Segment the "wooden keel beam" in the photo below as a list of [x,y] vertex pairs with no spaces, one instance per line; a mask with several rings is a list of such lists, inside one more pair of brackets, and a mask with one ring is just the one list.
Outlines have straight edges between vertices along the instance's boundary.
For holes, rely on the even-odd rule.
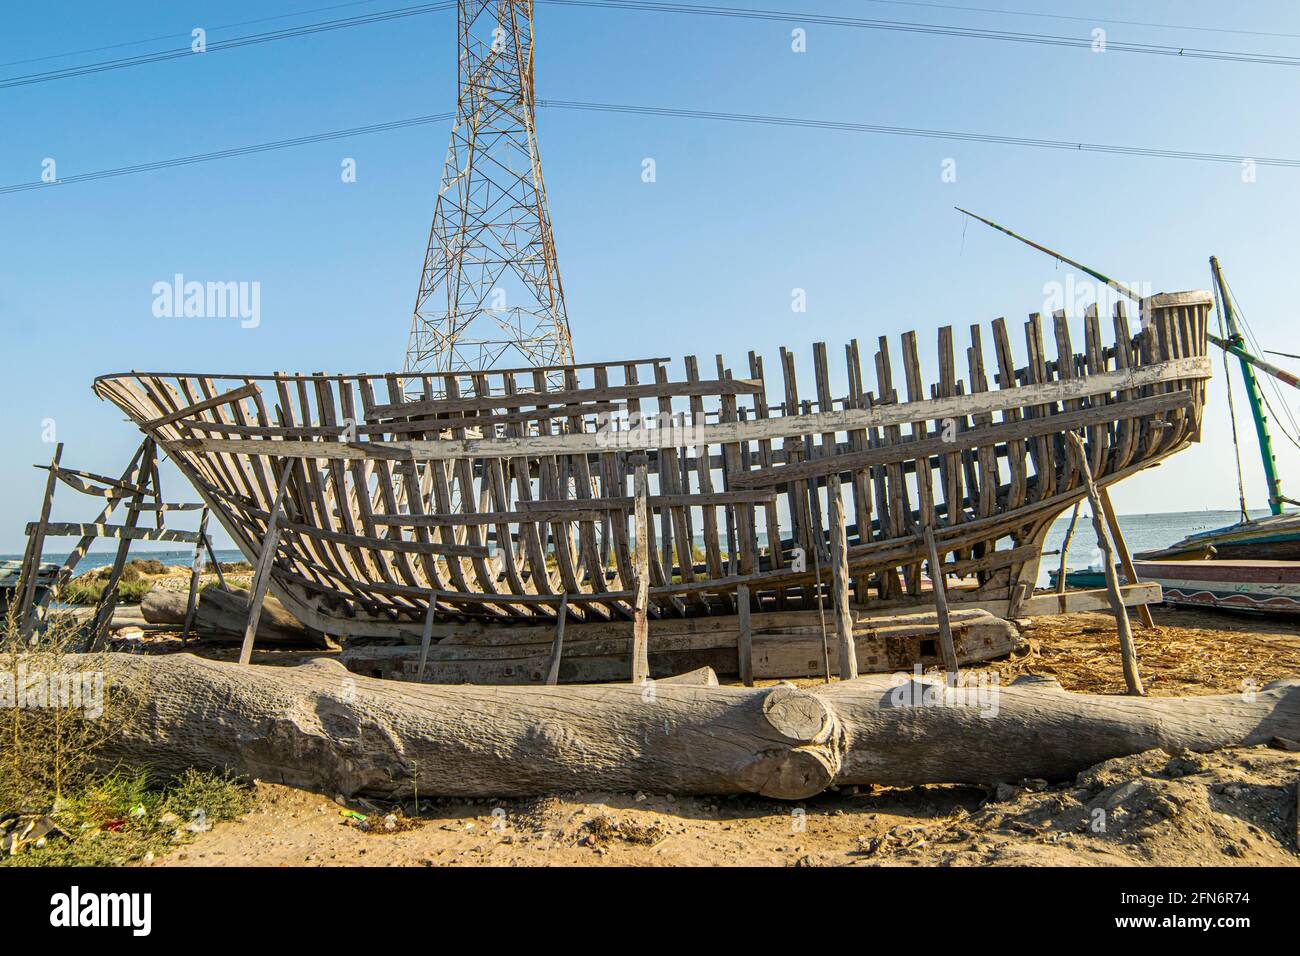
[[[994,714],[961,702],[965,693],[928,678],[913,678],[900,688],[894,676],[882,675],[807,689],[660,685],[652,707],[635,686],[475,687],[408,685],[350,674],[336,661],[321,659],[300,666],[250,668],[186,655],[117,655],[105,678],[107,695],[148,696],[136,717],[105,740],[104,760],[143,763],[169,774],[191,767],[215,768],[325,793],[409,800],[414,796],[509,797],[591,790],[688,794],[756,793],[771,798],[806,799],[830,786],[965,784],[987,785],[1033,778],[1062,782],[1103,761],[1152,750],[1208,752],[1221,747],[1266,745],[1274,738],[1300,739],[1300,681],[1276,681],[1254,694],[1137,698],[1068,693],[1048,681],[1013,683],[1000,689]],[[328,714],[328,721],[285,719],[285,714]],[[376,714],[383,717],[383,734],[376,734]]]

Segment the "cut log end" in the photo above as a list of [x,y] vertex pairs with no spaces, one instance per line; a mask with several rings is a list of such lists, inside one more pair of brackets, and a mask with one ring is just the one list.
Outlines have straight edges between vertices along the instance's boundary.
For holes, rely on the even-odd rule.
[[736,780],[743,789],[772,799],[799,800],[815,796],[831,785],[840,769],[840,762],[834,751],[824,746],[809,746],[788,749],[780,748],[766,751],[740,770]]
[[834,723],[834,714],[824,701],[814,695],[787,684],[780,684],[764,696],[762,706],[764,716],[773,729],[783,736],[796,743],[821,743],[830,736]]

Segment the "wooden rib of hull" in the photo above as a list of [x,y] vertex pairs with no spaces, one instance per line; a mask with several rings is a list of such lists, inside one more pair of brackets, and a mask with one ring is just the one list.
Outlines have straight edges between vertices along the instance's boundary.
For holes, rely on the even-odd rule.
[[353,636],[419,636],[431,601],[437,626],[542,624],[554,619],[565,594],[573,623],[631,620],[636,600],[631,456],[649,456],[649,607],[654,620],[735,614],[737,588],[745,585],[754,613],[807,609],[830,584],[829,488],[842,495],[851,589],[857,606],[922,604],[923,528],[932,528],[946,570],[974,582],[952,600],[1023,603],[1032,587],[1046,528],[1085,493],[1062,439],[1066,429],[1085,433],[1093,474],[1105,484],[1152,465],[1197,439],[1210,364],[1205,351],[1209,293],[1155,295],[1144,304],[1144,328],[1134,335],[1120,306],[1107,345],[1095,308],[1084,317],[1082,351],[1074,351],[1064,314],[1053,316],[1049,350],[1039,315],[1026,322],[1022,363],[1001,318],[988,336],[972,325],[965,362],[959,364],[951,328],[940,329],[936,381],[927,389],[915,334],[904,335],[899,370],[884,338],[874,358],[874,390],[854,340],[838,370],[824,344],[814,347],[812,387],[800,392],[794,355],[783,349],[773,377],[752,352],[741,378],[719,356],[708,374],[689,356],[679,379],[662,358],[551,369],[381,375],[128,373],[97,378],[95,388],[160,443],[251,561],[260,553],[284,461],[292,462],[270,587],[304,623],[329,633]]

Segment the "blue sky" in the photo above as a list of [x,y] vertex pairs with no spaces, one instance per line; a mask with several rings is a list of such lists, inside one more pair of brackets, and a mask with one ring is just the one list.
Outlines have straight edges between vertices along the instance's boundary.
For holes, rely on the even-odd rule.
[[[1294,262],[1300,237],[1300,170],[1264,167],[1246,184],[1237,166],[689,120],[541,110],[538,131],[578,359],[723,352],[739,370],[750,347],[772,356],[783,343],[808,356],[816,339],[832,345],[917,328],[928,357],[937,325],[953,323],[964,346],[967,325],[1005,314],[1015,328],[1044,302],[1044,285],[1067,276],[1048,259],[959,217],[952,205],[972,207],[1120,277],[1167,291],[1208,287],[1207,256],[1218,254],[1250,322],[1267,347],[1294,352],[1300,281]],[[41,423],[54,418],[69,467],[118,472],[140,436],[89,389],[94,375],[133,368],[191,371],[375,371],[400,368],[449,126],[439,124],[129,177],[0,196],[0,322],[4,323],[4,415],[0,417],[0,551],[19,551],[44,479],[30,464],[50,459]],[[537,6],[539,97],[780,115],[1261,156],[1300,157],[1296,110],[1300,69],[807,25],[807,53],[791,52],[791,24],[545,5]],[[456,95],[454,13],[448,12],[0,91],[0,185],[38,180],[46,157],[65,175],[451,110]],[[209,29],[209,41],[406,4],[393,0],[313,13],[330,3],[208,2],[11,4],[0,43],[0,78],[177,46],[196,25]],[[1123,19],[1300,34],[1300,10],[1290,3],[1090,2],[1047,4],[999,0],[996,6],[1096,19],[1069,21],[852,0],[775,1],[766,8],[1088,37],[1100,25],[1110,39],[1300,56],[1300,39],[1116,25]],[[1117,488],[1121,513],[1233,507],[1236,486],[1221,376],[1213,384],[1204,443]],[[177,273],[201,280],[261,282],[261,325],[154,317],[152,285]],[[95,505],[70,493],[58,501],[61,518],[88,517]],[[1300,477],[1300,451],[1278,436],[1282,475]],[[1262,506],[1260,466],[1247,448],[1247,493]],[[153,43],[32,62],[21,61],[154,37]],[[217,26],[295,11],[301,17],[222,30]],[[791,289],[807,290],[808,313],[791,314]],[[172,498],[189,497],[175,472],[163,476]],[[357,183],[341,182],[340,161],[357,160]],[[657,182],[641,181],[644,158],[656,159]],[[955,159],[956,182],[941,180],[944,160]]]

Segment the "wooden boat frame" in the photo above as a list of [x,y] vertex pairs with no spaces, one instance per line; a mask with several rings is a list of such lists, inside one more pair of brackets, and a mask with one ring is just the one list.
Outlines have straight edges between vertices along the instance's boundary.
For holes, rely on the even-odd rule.
[[131,372],[96,378],[95,393],[119,406],[177,465],[250,561],[257,561],[274,526],[270,589],[303,623],[336,636],[419,637],[432,601],[440,636],[470,627],[553,623],[564,601],[573,624],[632,620],[637,591],[632,532],[636,461],[647,463],[649,616],[653,620],[736,614],[739,592],[755,613],[807,610],[830,593],[833,515],[842,508],[847,520],[845,558],[856,609],[929,604],[922,587],[926,527],[933,531],[945,573],[973,579],[972,588],[950,588],[953,604],[998,602],[1013,617],[1031,596],[1045,533],[1056,516],[1086,494],[1063,436],[1072,430],[1085,435],[1090,468],[1103,486],[1155,464],[1199,438],[1206,382],[1208,291],[1155,295],[1142,303],[1142,330],[1133,335],[1122,302],[1114,309],[1112,345],[1105,345],[1095,306],[1083,318],[1085,350],[1075,353],[1065,313],[1051,317],[1056,359],[1048,358],[1040,315],[1025,322],[1026,361],[1017,368],[1005,319],[992,322],[993,361],[987,365],[979,324],[971,326],[966,361],[969,386],[959,378],[952,326],[938,329],[937,382],[926,392],[915,332],[901,336],[901,380],[884,336],[874,356],[876,388],[867,389],[857,340],[846,345],[843,385],[834,390],[826,344],[813,346],[813,395],[801,395],[793,352],[780,350],[781,400],[770,402],[762,357],[750,351],[747,377],[738,377],[718,355],[716,378],[703,378],[695,356],[684,359],[684,379],[671,380],[665,358],[471,373],[289,374],[258,375]]

